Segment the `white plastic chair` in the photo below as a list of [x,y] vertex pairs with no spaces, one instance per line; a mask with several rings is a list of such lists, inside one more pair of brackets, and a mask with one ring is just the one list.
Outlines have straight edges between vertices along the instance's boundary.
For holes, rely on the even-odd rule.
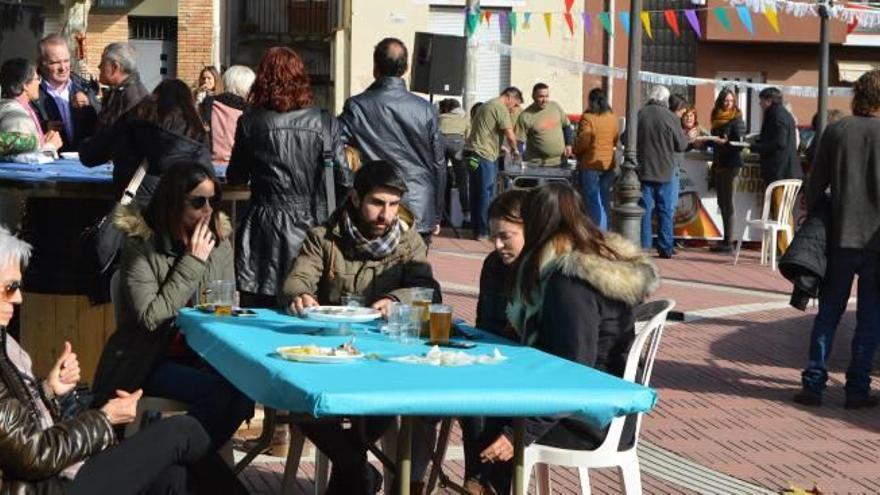
[[[738,240],[734,263],[736,265],[740,255],[743,239],[749,228],[757,228],[762,230],[761,265],[765,264],[769,258],[772,271],[777,270],[776,257],[777,232],[786,231],[789,241],[794,235],[790,220],[797,196],[802,186],[802,179],[788,179],[771,182],[765,190],[762,215],[760,219],[747,220],[743,233]],[[783,189],[780,207],[774,218],[770,218],[772,212],[771,201],[774,191],[777,187]]]
[[[588,469],[593,468],[618,467],[621,472],[621,486],[623,493],[631,495],[641,494],[640,468],[637,453],[640,426],[642,417],[640,412],[636,417],[635,433],[633,445],[623,450],[619,450],[623,430],[627,416],[618,417],[612,420],[606,438],[597,449],[587,451],[556,448],[535,443],[525,449],[524,457],[525,491],[529,485],[532,468],[536,467],[537,488],[539,494],[550,495],[549,465],[577,468],[581,487],[581,493],[587,495],[591,493]],[[668,313],[675,305],[674,301],[666,299],[646,303],[636,309],[636,335],[627,358],[623,379],[647,386],[649,382],[654,362]]]

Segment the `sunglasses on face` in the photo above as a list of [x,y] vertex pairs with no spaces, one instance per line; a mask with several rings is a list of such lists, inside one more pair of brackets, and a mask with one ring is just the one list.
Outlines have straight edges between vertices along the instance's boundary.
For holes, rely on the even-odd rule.
[[7,298],[10,298],[15,295],[15,293],[21,289],[21,281],[13,281],[4,286],[3,290]]
[[204,208],[209,202],[212,208],[216,208],[216,207],[220,200],[217,196],[208,197],[202,196],[190,196],[186,198],[188,203],[193,209],[198,210]]

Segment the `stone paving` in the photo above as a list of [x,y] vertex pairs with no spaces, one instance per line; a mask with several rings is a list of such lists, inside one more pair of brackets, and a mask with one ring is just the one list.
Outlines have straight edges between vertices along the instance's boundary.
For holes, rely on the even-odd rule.
[[[641,439],[708,468],[773,491],[783,490],[791,484],[807,488],[817,483],[824,493],[880,493],[880,409],[855,411],[844,410],[842,387],[855,315],[852,304],[841,323],[831,362],[829,389],[822,408],[808,408],[791,403],[790,398],[799,386],[799,372],[807,353],[807,340],[816,308],[801,312],[787,306],[789,283],[765,266],[759,266],[757,252],[745,251],[736,267],[730,255],[714,255],[704,248],[683,249],[673,260],[656,259],[665,282],[654,298],[675,298],[678,321],[667,326],[656,362],[652,384],[660,394],[657,408],[644,418]],[[430,258],[447,300],[454,306],[457,315],[473,322],[480,266],[484,255],[492,248],[487,243],[449,238],[436,238]],[[255,494],[280,493],[281,458],[262,457],[242,474]],[[643,466],[644,493],[697,493],[685,482],[671,483]],[[593,493],[620,493],[616,470],[598,470],[592,473]],[[579,493],[576,474],[571,470],[553,469],[553,493]],[[313,465],[310,458],[303,458],[294,493],[313,493]],[[443,467],[453,479],[461,478],[460,441],[453,437],[450,458]]]

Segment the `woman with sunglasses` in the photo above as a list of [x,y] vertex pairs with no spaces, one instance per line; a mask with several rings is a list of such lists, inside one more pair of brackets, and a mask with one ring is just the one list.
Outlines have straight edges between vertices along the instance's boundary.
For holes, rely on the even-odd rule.
[[210,493],[245,494],[246,490],[217,454],[211,450],[209,437],[195,419],[183,416],[162,420],[129,438],[117,443],[114,428],[129,423],[134,419],[142,390],[119,391],[100,410],[79,410],[67,407],[63,421],[60,416],[60,403],[76,403],[70,398],[80,377],[78,360],[68,342],[46,379],[39,381],[34,377],[30,357],[6,331],[15,305],[21,304],[23,295],[20,289],[22,270],[29,258],[31,247],[0,226],[0,398],[0,483],[3,493],[37,493],[51,495],[78,495],[111,493],[120,495]]
[[133,207],[122,210],[115,219],[116,226],[126,234],[119,272],[119,289],[116,294],[118,327],[105,346],[95,376],[95,403],[101,406],[117,389],[128,390],[143,388],[146,395],[164,397],[189,404],[189,414],[199,420],[212,439],[214,448],[220,448],[253,412],[253,403],[196,356],[188,347],[174,325],[175,318],[180,308],[197,303],[207,284],[214,280],[233,280],[233,255],[229,237],[231,226],[227,217],[215,208],[222,195],[217,180],[211,172],[200,165],[185,162],[171,166],[162,177],[149,204],[142,213]]

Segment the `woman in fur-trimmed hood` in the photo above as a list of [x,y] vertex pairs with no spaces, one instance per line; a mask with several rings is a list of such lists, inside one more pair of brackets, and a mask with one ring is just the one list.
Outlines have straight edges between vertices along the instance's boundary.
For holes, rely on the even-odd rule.
[[[525,245],[515,267],[517,275],[507,312],[510,323],[519,335],[521,342],[557,356],[619,376],[623,375],[627,353],[634,337],[635,307],[646,299],[659,285],[659,273],[646,254],[635,245],[615,234],[602,232],[585,216],[583,202],[571,186],[564,184],[549,184],[530,191],[523,202],[522,215],[525,227]],[[541,418],[526,418],[525,441],[571,449],[590,450],[601,444],[606,432],[576,419],[563,417]],[[481,456],[485,468],[483,482],[490,483],[499,495],[509,492],[513,432],[511,423],[495,420],[498,435],[490,434]]]
[[117,315],[117,329],[103,349],[94,381],[95,400],[97,405],[114,396],[116,391],[143,388],[145,395],[174,399],[189,404],[189,414],[199,420],[211,438],[214,449],[222,446],[253,411],[253,403],[195,356],[173,323],[181,308],[197,304],[208,283],[215,280],[234,280],[232,247],[229,238],[232,228],[227,217],[216,209],[221,197],[220,186],[211,170],[190,161],[171,166],[161,178],[147,208],[142,212],[130,206],[117,212],[114,224],[126,235],[115,289],[111,288]]

